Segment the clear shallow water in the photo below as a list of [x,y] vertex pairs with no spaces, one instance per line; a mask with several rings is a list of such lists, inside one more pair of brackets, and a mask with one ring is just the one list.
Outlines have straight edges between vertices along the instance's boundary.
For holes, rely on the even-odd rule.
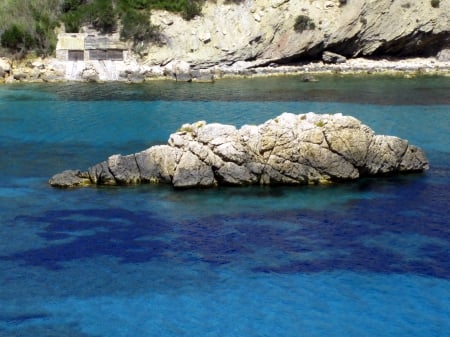
[[[0,336],[109,336],[419,336],[450,336],[450,207],[450,79],[428,77],[409,80],[384,78],[372,79],[333,78],[305,84],[295,77],[275,79],[220,81],[212,85],[190,85],[168,82],[139,85],[36,85],[0,86]],[[67,191],[49,188],[47,181],[52,174],[68,168],[85,168],[115,153],[129,154],[163,142],[183,123],[199,120],[236,124],[260,123],[285,111],[300,113],[311,111],[326,113],[340,112],[356,116],[379,133],[401,136],[426,149],[432,167],[426,174],[363,180],[355,183],[327,187],[227,188],[207,190],[175,191],[165,186],[145,186],[121,188],[92,188]]]

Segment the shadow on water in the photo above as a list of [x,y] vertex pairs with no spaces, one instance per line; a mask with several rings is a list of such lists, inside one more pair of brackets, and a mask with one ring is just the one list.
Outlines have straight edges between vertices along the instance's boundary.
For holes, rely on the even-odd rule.
[[157,236],[168,232],[170,225],[164,221],[155,217],[152,213],[144,212],[137,213],[121,209],[89,209],[85,210],[48,211],[42,217],[19,217],[15,220],[47,224],[42,232],[38,235],[48,241],[48,246],[17,254],[13,256],[29,265],[42,266],[49,269],[60,269],[63,262],[99,256],[114,256],[120,258],[123,263],[131,263],[144,262],[161,256],[170,246]]
[[[64,268],[65,262],[107,256],[112,257],[123,263],[143,263],[156,260],[177,264],[201,262],[213,265],[239,264],[254,272],[275,273],[311,273],[335,270],[366,271],[380,273],[409,273],[450,279],[450,233],[447,220],[442,218],[442,211],[449,208],[444,191],[450,188],[448,184],[431,184],[426,182],[427,177],[406,176],[363,180],[343,187],[358,194],[370,190],[371,196],[366,198],[355,197],[340,205],[331,205],[324,209],[299,208],[294,205],[287,210],[259,209],[201,216],[175,221],[151,211],[134,211],[121,208],[109,208],[48,211],[39,216],[21,216],[16,218],[16,222],[41,225],[38,235],[46,241],[46,246],[17,252],[8,256],[0,256],[2,260],[14,261],[31,266],[38,266],[53,270]],[[253,196],[248,193],[248,198],[264,198],[270,200],[284,199],[295,191],[289,188],[268,188]],[[244,188],[223,190],[236,198],[246,198],[248,190]],[[174,202],[190,203],[185,192],[180,192]],[[424,206],[422,201],[425,197],[433,202]]]
[[[63,85],[59,84],[32,84],[22,85],[6,86],[0,93],[1,101],[16,100],[26,101],[31,100],[96,101],[106,100],[111,101],[228,101],[302,101],[355,103],[389,105],[417,105],[450,104],[450,79],[446,77],[430,76],[420,76],[408,79],[394,76],[355,76],[351,77],[323,75],[318,77],[319,82],[304,82],[302,75],[267,78],[239,79],[223,79],[211,84],[197,83],[181,83],[170,81],[156,81],[140,84],[106,83],[99,84],[71,83]],[[28,90],[33,87],[33,91]]]

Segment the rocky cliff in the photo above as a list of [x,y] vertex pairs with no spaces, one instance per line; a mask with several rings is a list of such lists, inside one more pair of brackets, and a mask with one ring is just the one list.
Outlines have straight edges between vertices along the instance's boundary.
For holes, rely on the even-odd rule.
[[370,128],[354,118],[340,114],[324,115],[310,113],[299,115],[285,113],[258,126],[246,125],[237,130],[234,126],[214,123],[199,122],[183,125],[178,132],[171,135],[167,145],[155,146],[141,152],[127,156],[115,155],[83,172],[71,170],[65,171],[52,177],[49,182],[54,187],[71,187],[93,185],[125,185],[143,183],[167,183],[179,188],[202,187],[221,185],[278,184],[291,184],[296,185],[329,183],[356,179],[363,176],[422,171],[428,168],[428,162],[423,151],[402,139],[391,136],[375,135]]
[[[202,15],[190,21],[185,21],[176,15],[165,12],[153,12],[151,21],[161,27],[161,44],[154,44],[144,51],[146,64],[166,64],[173,60],[185,61],[195,68],[204,68],[219,64],[231,65],[237,62],[247,62],[251,65],[268,64],[272,62],[289,62],[309,58],[321,58],[323,51],[336,52],[347,57],[389,55],[394,56],[434,56],[440,50],[450,45],[450,0],[297,0],[244,0],[238,1],[218,0],[214,2],[206,2]],[[303,21],[294,29],[296,21],[301,16]]]
[[[156,78],[172,78],[178,81],[209,81],[227,74],[278,74],[304,72],[342,72],[391,70],[396,71],[427,71],[448,74],[450,69],[450,0],[242,0],[218,0],[205,2],[201,15],[188,22],[178,15],[164,11],[152,11],[151,22],[160,27],[160,41],[134,47],[137,52],[124,61],[99,60],[89,61],[62,61],[51,59],[12,64],[7,60],[0,60],[0,82],[106,81],[142,82]],[[386,57],[411,58],[410,62],[387,60]],[[382,58],[378,63],[367,62],[367,57]],[[304,61],[315,61],[306,65],[298,67]]]

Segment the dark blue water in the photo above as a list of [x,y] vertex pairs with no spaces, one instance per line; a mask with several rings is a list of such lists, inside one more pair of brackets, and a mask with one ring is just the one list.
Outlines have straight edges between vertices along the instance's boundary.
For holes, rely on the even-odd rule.
[[[32,336],[123,337],[170,336],[450,336],[450,78],[429,77],[412,79],[384,78],[325,78],[315,83],[304,83],[297,77],[245,80],[223,80],[211,85],[156,82],[143,85],[20,85],[0,87],[0,337]],[[261,123],[285,111],[330,113],[339,112],[356,116],[378,133],[400,136],[425,149],[432,168],[424,174],[366,179],[353,183],[331,186],[226,188],[178,191],[166,186],[144,186],[117,188],[53,189],[46,184],[50,175],[69,168],[85,169],[115,153],[129,154],[167,141],[169,135],[184,123],[202,120],[238,125]]]

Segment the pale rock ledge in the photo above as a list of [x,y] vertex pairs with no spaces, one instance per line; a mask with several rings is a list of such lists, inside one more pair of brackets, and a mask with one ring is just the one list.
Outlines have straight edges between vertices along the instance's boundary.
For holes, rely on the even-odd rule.
[[399,173],[418,172],[428,169],[428,161],[423,150],[410,144],[405,140],[393,136],[375,135],[371,129],[353,117],[340,114],[316,114],[312,112],[298,115],[290,113],[285,113],[258,126],[246,124],[239,129],[233,126],[214,123],[208,124],[203,121],[184,125],[176,132],[171,135],[167,145],[154,146],[141,152],[125,156],[115,155],[83,172],[76,170],[69,170],[55,175],[49,181],[50,185],[57,187],[73,187],[95,185],[125,185],[145,183],[168,183],[177,188],[210,187],[220,185],[283,184],[298,185],[331,183],[356,179],[363,176],[381,175]]

